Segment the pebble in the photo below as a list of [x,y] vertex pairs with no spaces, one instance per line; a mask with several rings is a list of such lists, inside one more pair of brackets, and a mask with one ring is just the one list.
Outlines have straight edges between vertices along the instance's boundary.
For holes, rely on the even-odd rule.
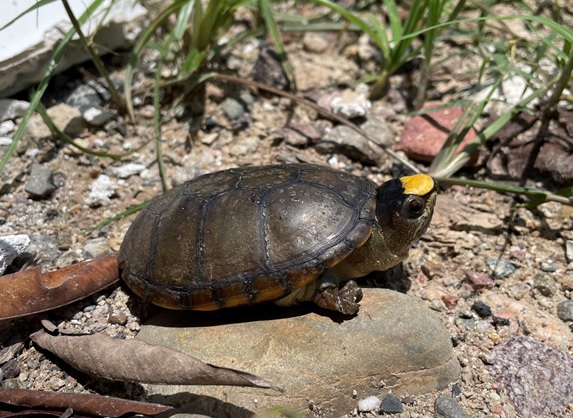
[[491,287],[494,285],[494,281],[486,274],[479,272],[468,270],[464,270],[464,272],[468,281],[472,287],[478,289],[480,288]]
[[64,386],[66,382],[62,379],[54,376],[50,378],[48,384],[51,390],[52,390],[56,391]]
[[360,125],[360,127],[370,138],[374,142],[378,145],[392,147],[395,141],[395,133],[390,127],[384,116],[375,114],[370,114],[367,121]]
[[494,404],[500,403],[501,401],[501,397],[498,393],[494,391],[489,391],[488,394],[489,401]]
[[133,162],[135,163],[129,163],[116,167],[111,167],[110,172],[114,174],[117,178],[125,179],[135,175],[139,174],[146,169],[146,165],[143,163]]
[[481,301],[477,301],[472,304],[472,309],[482,318],[490,316],[492,314],[492,310],[491,309],[488,305]]
[[321,32],[315,32],[309,31],[304,34],[303,39],[303,43],[305,50],[315,53],[321,53],[328,49],[333,43],[327,38],[328,34]]
[[111,250],[106,237],[100,237],[88,240],[86,244],[84,245],[83,252],[85,259],[93,259],[101,257],[109,253]]
[[516,267],[512,264],[504,260],[495,257],[491,257],[486,260],[486,264],[492,272],[494,277],[497,279],[503,279],[508,277],[516,271]]
[[498,316],[492,316],[492,324],[498,326],[496,325],[502,326],[506,326],[510,325],[510,320],[506,318],[496,317]]
[[353,159],[369,164],[373,164],[382,156],[382,151],[378,152],[377,148],[371,148],[367,139],[348,127],[343,125],[338,125],[326,133],[323,137],[315,146],[316,151],[322,154],[343,154]]
[[359,400],[358,405],[358,410],[362,412],[369,412],[377,410],[381,406],[381,402],[379,398],[375,396],[368,396],[367,398]]
[[0,101],[0,122],[16,119],[20,117],[24,116],[29,107],[30,103],[25,101],[19,100],[10,99],[2,98]]
[[371,102],[367,99],[367,94],[358,90],[357,91],[346,89],[331,99],[330,106],[333,113],[344,117],[350,119],[361,117],[366,117],[371,106]]
[[488,330],[490,327],[490,323],[486,321],[480,320],[475,322],[475,330],[480,334],[485,334]]
[[115,324],[124,326],[127,324],[128,320],[128,315],[126,312],[120,311],[122,312],[116,312],[112,313],[109,317],[109,321],[111,324]]
[[[417,160],[431,162],[442,148],[450,132],[463,114],[463,107],[452,107],[431,112],[430,107],[435,105],[429,104],[424,110],[430,110],[426,115],[419,115],[412,117],[409,121],[405,123],[404,128],[400,136],[400,140],[395,149],[404,152],[411,158]],[[477,132],[472,127],[467,133],[462,142],[457,149],[460,150],[477,136]],[[470,163],[477,161],[477,155],[472,157]]]
[[[529,86],[529,82],[520,75],[516,74],[505,79],[499,88],[494,90],[492,95],[491,89],[488,86],[471,97],[477,103],[482,103],[485,99],[487,104],[484,109],[484,112],[498,114],[503,114],[509,111],[521,101],[523,97],[527,97],[533,94],[533,90]],[[532,100],[531,105],[535,106],[539,102],[539,98]]]
[[54,176],[52,171],[47,167],[40,164],[34,163],[31,168],[31,171],[25,183],[25,191],[33,198],[45,198],[50,196],[56,190],[56,186],[54,184]]
[[396,397],[391,395],[387,395],[382,401],[380,408],[380,413],[396,414],[403,412],[404,408],[400,399]]
[[201,142],[206,145],[212,145],[219,137],[219,133],[217,132],[213,132],[201,136],[200,139]]
[[547,275],[543,274],[539,274],[535,276],[533,288],[540,292],[544,296],[550,297],[554,295],[557,291],[557,286],[555,282]]
[[87,201],[88,205],[93,206],[104,206],[109,204],[111,197],[115,195],[117,187],[117,185],[111,178],[104,174],[101,174],[92,184],[90,188],[90,192]]
[[98,93],[95,88],[87,84],[80,84],[71,92],[65,100],[65,103],[73,107],[78,108],[86,107],[95,106],[102,104],[103,100]]
[[483,363],[487,365],[491,365],[494,364],[495,358],[495,356],[491,353],[481,353],[479,357],[482,361]]
[[286,128],[282,130],[281,134],[284,138],[286,144],[296,147],[306,147],[309,143],[309,138],[305,136],[297,130],[289,128]]
[[501,414],[504,410],[503,406],[500,404],[495,404],[490,407],[490,411],[492,414],[501,415]]
[[531,286],[526,283],[520,282],[509,287],[508,292],[511,297],[516,300],[520,300],[527,295],[530,291],[530,287]]
[[9,379],[18,377],[20,374],[20,369],[17,360],[13,358],[3,364],[1,368],[3,376],[5,379]]
[[437,418],[470,418],[466,411],[460,405],[457,400],[447,395],[439,395],[436,399],[434,406],[435,416]]
[[237,100],[228,96],[221,104],[221,108],[226,117],[231,121],[236,121],[242,118],[245,114],[245,110],[242,104]]
[[[261,49],[252,71],[252,76],[254,80],[274,87],[283,90],[287,90],[290,86],[290,82],[283,69],[280,59],[275,51],[271,48],[266,47]],[[302,90],[304,90],[301,86],[297,86]]]
[[229,152],[232,155],[236,157],[244,156],[255,152],[259,146],[260,140],[258,137],[252,136],[240,138],[231,145]]
[[553,272],[557,271],[557,266],[553,260],[548,260],[541,263],[541,270],[545,272]]
[[364,61],[368,61],[376,57],[379,53],[378,49],[373,46],[371,39],[367,34],[364,34],[359,37],[357,45],[357,52],[360,59]]
[[8,120],[1,123],[0,124],[0,136],[6,135],[12,132],[16,129],[16,125],[12,120]]
[[562,321],[567,322],[572,322],[573,320],[573,300],[567,300],[560,302],[557,306],[557,315]]
[[238,97],[240,102],[248,109],[250,109],[253,104],[255,103],[255,99],[251,93],[247,90],[241,90],[239,93]]
[[[79,109],[70,106],[64,103],[61,103],[48,109],[47,112],[56,127],[60,130],[73,137],[78,136],[86,127],[86,123]],[[34,114],[30,119],[30,120],[26,127],[26,132],[33,137],[37,139],[42,139],[50,137],[52,133],[51,131],[43,121],[39,114]]]
[[26,250],[31,241],[30,237],[25,234],[20,234],[16,235],[9,235],[0,237],[0,275],[4,274],[7,267],[12,264],[13,260]]
[[82,107],[81,109],[82,115],[86,122],[93,126],[101,126],[103,125],[113,118],[114,114],[101,107],[101,106],[94,105],[87,107]]
[[568,261],[569,262],[573,262],[573,240],[567,240],[565,244],[566,248],[566,257]]

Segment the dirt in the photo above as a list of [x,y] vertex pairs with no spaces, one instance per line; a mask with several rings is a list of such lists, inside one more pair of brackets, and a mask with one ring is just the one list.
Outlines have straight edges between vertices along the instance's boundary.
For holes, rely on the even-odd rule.
[[[573,240],[573,208],[559,203],[546,203],[531,211],[520,207],[515,197],[475,188],[456,186],[441,189],[440,205],[430,230],[412,251],[406,269],[412,283],[408,293],[417,296],[440,316],[450,333],[462,367],[461,380],[448,390],[471,417],[522,417],[489,369],[494,360],[492,350],[513,336],[524,335],[573,356],[573,324],[557,317],[557,305],[573,296],[573,261],[565,257],[565,240]],[[49,270],[86,259],[86,244],[95,244],[96,252],[116,251],[134,215],[89,233],[90,227],[162,192],[153,137],[151,98],[145,95],[136,108],[136,124],[117,114],[102,128],[86,128],[75,140],[91,150],[116,154],[137,150],[118,161],[86,155],[62,141],[26,136],[2,174],[2,181],[12,185],[0,198],[0,235],[29,234],[33,245],[16,260],[16,268],[27,261],[44,265]],[[318,116],[316,112],[289,100],[230,83],[214,82],[206,84],[204,114],[196,115],[188,102],[173,108],[175,90],[163,96],[162,146],[169,188],[201,174],[241,165],[306,162],[328,165],[361,176],[366,176],[377,182],[408,172],[386,154],[376,157],[376,164],[362,164],[364,152],[343,146],[328,148],[318,144],[336,124]],[[61,329],[89,332],[104,332],[113,336],[130,337],[138,333],[141,308],[127,302],[135,297],[118,285],[73,305],[38,316],[0,324],[0,353],[9,348],[12,371],[3,365],[2,386],[73,392],[91,391],[123,397],[146,398],[137,385],[108,384],[82,375],[38,352],[25,338],[37,326],[39,317],[48,318]],[[346,48],[332,42],[329,35],[323,33],[326,43],[291,35],[287,46],[299,87],[309,97],[319,98],[354,85],[376,61],[374,55],[361,64],[356,39],[346,39]],[[387,126],[385,141],[395,144],[405,120],[405,103],[401,100],[415,72],[393,77],[388,96],[371,104],[367,119]],[[24,187],[34,161],[49,167],[55,174],[57,190],[48,198],[31,198]],[[232,52],[220,65],[233,66],[242,78],[250,78],[262,42],[253,41]],[[418,417],[433,416],[436,393],[403,400],[405,411],[400,416]],[[115,189],[108,202],[98,205],[90,204],[90,190],[97,177],[108,174]],[[456,90],[455,80],[443,80],[431,90],[432,99],[446,101],[468,94],[466,89]],[[121,179],[113,169],[136,161],[147,167],[140,173]],[[571,397],[551,412],[551,416],[573,416],[573,401]],[[81,82],[73,71],[58,78],[68,91]],[[148,84],[152,69],[140,67],[135,87]],[[491,268],[500,264],[508,271],[507,277],[495,278]],[[50,92],[53,103],[64,100],[59,87]],[[242,106],[231,112],[227,98],[234,98]],[[480,316],[483,311],[477,301],[491,308],[491,314]],[[338,416],[359,414],[355,411],[337,411]],[[476,170],[466,173],[480,178],[484,172]],[[122,75],[121,68],[113,74],[118,80]],[[319,415],[310,409],[303,413]],[[369,412],[359,416],[377,416]]]

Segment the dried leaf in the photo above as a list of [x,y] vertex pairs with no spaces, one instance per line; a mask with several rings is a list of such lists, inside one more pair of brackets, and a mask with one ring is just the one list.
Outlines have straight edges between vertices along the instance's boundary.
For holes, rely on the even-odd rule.
[[53,353],[76,369],[88,374],[114,380],[143,383],[183,385],[214,385],[247,386],[282,390],[271,382],[255,375],[237,370],[210,365],[183,353],[163,346],[149,344],[140,340],[132,340],[114,339],[104,334],[97,334],[85,336],[52,336],[42,331],[31,334],[31,339],[41,347]]
[[[12,344],[3,348],[0,352],[0,364],[3,364],[15,357],[16,354],[22,350],[24,346],[24,342],[18,342],[13,344]],[[6,344],[6,342],[3,343]]]
[[[33,408],[60,409],[60,416],[64,410],[71,408],[75,413],[114,417],[118,417],[129,413],[136,414],[155,415],[171,409],[171,407],[158,404],[140,402],[92,394],[87,394],[54,392],[20,389],[0,388],[0,403]],[[24,414],[25,410],[18,413]]]
[[86,297],[116,282],[119,278],[116,252],[104,257],[94,260],[79,263],[53,272],[43,273],[41,267],[36,267],[13,274],[0,277],[0,293],[3,297],[0,306],[0,320],[20,317],[57,308]]

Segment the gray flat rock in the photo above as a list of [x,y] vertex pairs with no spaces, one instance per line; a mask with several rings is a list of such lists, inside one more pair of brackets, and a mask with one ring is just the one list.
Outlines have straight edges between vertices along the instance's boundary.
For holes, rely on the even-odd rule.
[[180,312],[163,311],[142,328],[138,337],[150,343],[166,345],[189,354],[209,363],[243,370],[271,380],[287,389],[284,394],[269,390],[233,387],[205,387],[151,385],[147,387],[153,401],[183,405],[181,412],[218,417],[245,417],[268,408],[288,406],[305,411],[311,401],[323,410],[332,411],[334,416],[349,412],[356,407],[356,399],[351,396],[354,389],[360,397],[379,394],[381,387],[391,387],[398,396],[409,394],[415,395],[445,388],[449,383],[458,379],[460,369],[447,332],[437,316],[414,298],[397,292],[381,289],[365,289],[359,315],[349,320],[326,316],[322,312],[313,312],[311,305],[292,308],[279,308],[272,305],[208,313]]

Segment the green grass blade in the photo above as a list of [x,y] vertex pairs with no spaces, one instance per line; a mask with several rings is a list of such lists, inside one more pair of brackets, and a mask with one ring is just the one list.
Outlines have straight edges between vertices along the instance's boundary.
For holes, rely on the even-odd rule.
[[[74,28],[71,28],[57,46],[39,84],[37,89],[33,94],[30,101],[30,105],[26,113],[21,120],[13,138],[12,142],[6,151],[0,163],[0,173],[3,171],[9,159],[15,150],[19,141],[23,135],[27,124],[32,115],[38,106],[46,90],[50,80],[57,67],[60,60],[75,32]],[[83,24],[101,5],[104,0],[94,0],[79,18],[79,22]]]
[[562,194],[548,192],[533,188],[480,181],[474,180],[453,178],[449,177],[435,177],[439,184],[458,185],[493,190],[499,192],[529,196],[531,200],[529,204],[524,205],[524,207],[529,208],[536,206],[547,201],[554,201],[569,205],[573,205],[573,199],[567,193],[567,189],[560,191]]
[[10,26],[20,19],[21,17],[46,5],[60,0],[41,0],[39,1],[38,1],[34,4],[11,20],[1,27],[0,26],[0,31],[1,31]]
[[135,119],[135,115],[133,105],[133,99],[131,90],[132,86],[135,67],[140,58],[143,51],[150,41],[155,32],[175,13],[177,13],[179,9],[187,4],[187,0],[177,0],[165,9],[149,24],[139,36],[132,50],[132,54],[126,68],[124,79],[125,88],[124,95],[125,98],[127,111],[133,122]]
[[274,18],[269,0],[259,0],[259,11],[265,23],[267,32],[273,44],[276,53],[281,62],[291,86],[296,90],[296,82],[293,69],[289,62],[282,38],[276,21]]
[[71,137],[57,128],[52,120],[48,114],[45,108],[42,103],[39,103],[36,109],[38,113],[46,124],[52,133],[56,135],[62,140],[80,151],[86,154],[102,158],[109,158],[115,160],[128,156],[140,150],[137,149],[124,153],[120,154],[111,154],[103,152],[94,151],[87,148],[83,147],[76,143],[74,141]]
[[[394,0],[384,0],[385,10],[387,14],[391,32],[392,36],[392,40],[400,38],[403,34],[404,30],[400,13]],[[416,1],[413,3],[417,3]]]
[[99,223],[92,227],[87,229],[86,234],[87,235],[91,234],[94,231],[99,230],[112,223],[122,219],[130,215],[138,212],[148,206],[154,199],[150,199],[145,201],[126,210],[118,214]]
[[361,30],[370,36],[372,40],[378,44],[377,33],[363,20],[350,11],[329,0],[312,0],[312,2],[326,7],[337,13],[342,16],[346,20],[355,25]]

